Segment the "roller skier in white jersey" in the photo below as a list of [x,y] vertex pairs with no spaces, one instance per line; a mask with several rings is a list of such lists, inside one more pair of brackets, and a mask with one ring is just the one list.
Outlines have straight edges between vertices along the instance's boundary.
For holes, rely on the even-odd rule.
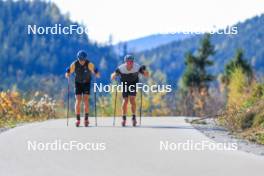
[[137,92],[136,85],[139,81],[139,74],[141,74],[145,77],[149,77],[149,73],[146,69],[146,66],[143,65],[141,66],[133,61],[136,59],[131,55],[126,55],[124,59],[124,63],[119,66],[111,76],[111,80],[115,80],[117,76],[120,76],[121,80],[121,84],[123,85],[123,90],[122,95],[123,99],[122,106],[122,126],[126,126],[127,107],[129,102],[130,102],[131,106],[132,118],[132,125],[135,126],[137,125],[136,114],[136,96]]

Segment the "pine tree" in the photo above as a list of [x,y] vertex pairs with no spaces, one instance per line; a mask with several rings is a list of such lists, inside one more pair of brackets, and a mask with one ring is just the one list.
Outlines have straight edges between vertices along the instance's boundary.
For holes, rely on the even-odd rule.
[[247,77],[249,81],[253,78],[253,70],[251,66],[244,57],[244,53],[243,49],[239,48],[241,49],[237,49],[235,54],[234,58],[230,60],[228,64],[225,65],[225,68],[224,73],[221,79],[222,83],[228,85],[230,81],[230,77],[233,72],[238,68],[240,68],[242,71]]
[[198,50],[198,51],[197,55],[192,55],[191,53],[187,53],[186,56],[185,63],[186,67],[185,71],[183,75],[183,83],[185,87],[189,88],[194,87],[199,89],[200,90],[204,88],[207,90],[209,86],[209,83],[214,80],[214,76],[209,73],[208,74],[207,67],[208,67],[213,65],[214,63],[210,58],[211,55],[214,55],[215,51],[214,52],[214,47],[210,42],[210,36],[209,34],[205,34],[205,35],[201,42],[201,46]]
[[[182,78],[181,92],[185,94],[185,99],[188,98],[185,101],[186,106],[187,104],[187,115],[194,115],[198,113],[194,112],[198,109],[199,109],[201,113],[204,109],[205,105],[205,99],[209,96],[208,93],[209,84],[216,78],[208,72],[207,69],[208,67],[213,65],[214,63],[209,57],[215,54],[214,47],[210,41],[210,35],[206,33],[200,43],[200,46],[198,50],[196,55],[190,54],[192,53],[187,53],[185,57],[185,63],[186,67],[184,72]],[[188,113],[190,111],[194,111],[190,113]]]

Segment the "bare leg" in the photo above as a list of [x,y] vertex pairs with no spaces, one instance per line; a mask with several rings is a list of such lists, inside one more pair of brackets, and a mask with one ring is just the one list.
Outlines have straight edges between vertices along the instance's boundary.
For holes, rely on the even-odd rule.
[[127,98],[123,98],[122,108],[122,112],[123,116],[126,116],[127,112],[128,98],[126,97]]
[[84,104],[84,108],[85,114],[88,114],[89,112],[89,96],[90,95],[86,94],[83,96]]
[[90,95],[86,94],[83,96],[84,106],[85,116],[84,125],[87,127],[89,124],[88,118],[89,116],[89,96]]
[[135,115],[136,113],[136,96],[129,96],[129,99],[130,101],[132,114]]
[[123,115],[122,119],[123,117],[122,126],[126,126],[126,119],[127,109],[128,101],[128,97],[124,98],[123,97],[122,110]]
[[136,96],[130,96],[129,98],[131,106],[132,116],[132,120],[133,126],[136,126],[137,123],[136,118],[136,114],[135,116],[136,112]]
[[[81,105],[82,97],[81,95],[76,95],[75,98],[76,99],[75,104],[75,112],[76,116],[80,116]],[[76,119],[79,120],[81,119]]]

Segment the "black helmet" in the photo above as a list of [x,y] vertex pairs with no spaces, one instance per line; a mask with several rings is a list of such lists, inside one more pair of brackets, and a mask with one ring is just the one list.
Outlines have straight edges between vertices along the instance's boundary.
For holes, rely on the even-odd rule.
[[135,60],[134,56],[130,55],[126,55],[124,58],[124,62],[130,61],[134,61]]
[[77,54],[77,58],[80,60],[85,60],[87,58],[87,54],[84,50],[80,50]]

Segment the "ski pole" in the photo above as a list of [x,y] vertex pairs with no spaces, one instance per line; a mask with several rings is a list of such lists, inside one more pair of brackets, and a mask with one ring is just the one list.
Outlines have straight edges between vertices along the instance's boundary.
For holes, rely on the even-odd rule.
[[[97,105],[96,100],[97,102],[96,94],[96,90],[94,90],[94,106],[95,120],[95,124],[97,128]],[[94,83],[95,85],[96,83],[96,77]]]
[[115,96],[114,109],[114,115],[113,122],[113,126],[115,126],[116,113],[116,109],[117,97],[117,88],[115,91]]
[[143,93],[141,88],[140,102],[140,126],[141,126],[142,112],[142,101]]
[[70,98],[70,94],[69,96],[70,92],[70,77],[67,78],[68,87],[67,94],[68,94],[67,97],[67,126],[68,128],[69,120],[69,110]]

